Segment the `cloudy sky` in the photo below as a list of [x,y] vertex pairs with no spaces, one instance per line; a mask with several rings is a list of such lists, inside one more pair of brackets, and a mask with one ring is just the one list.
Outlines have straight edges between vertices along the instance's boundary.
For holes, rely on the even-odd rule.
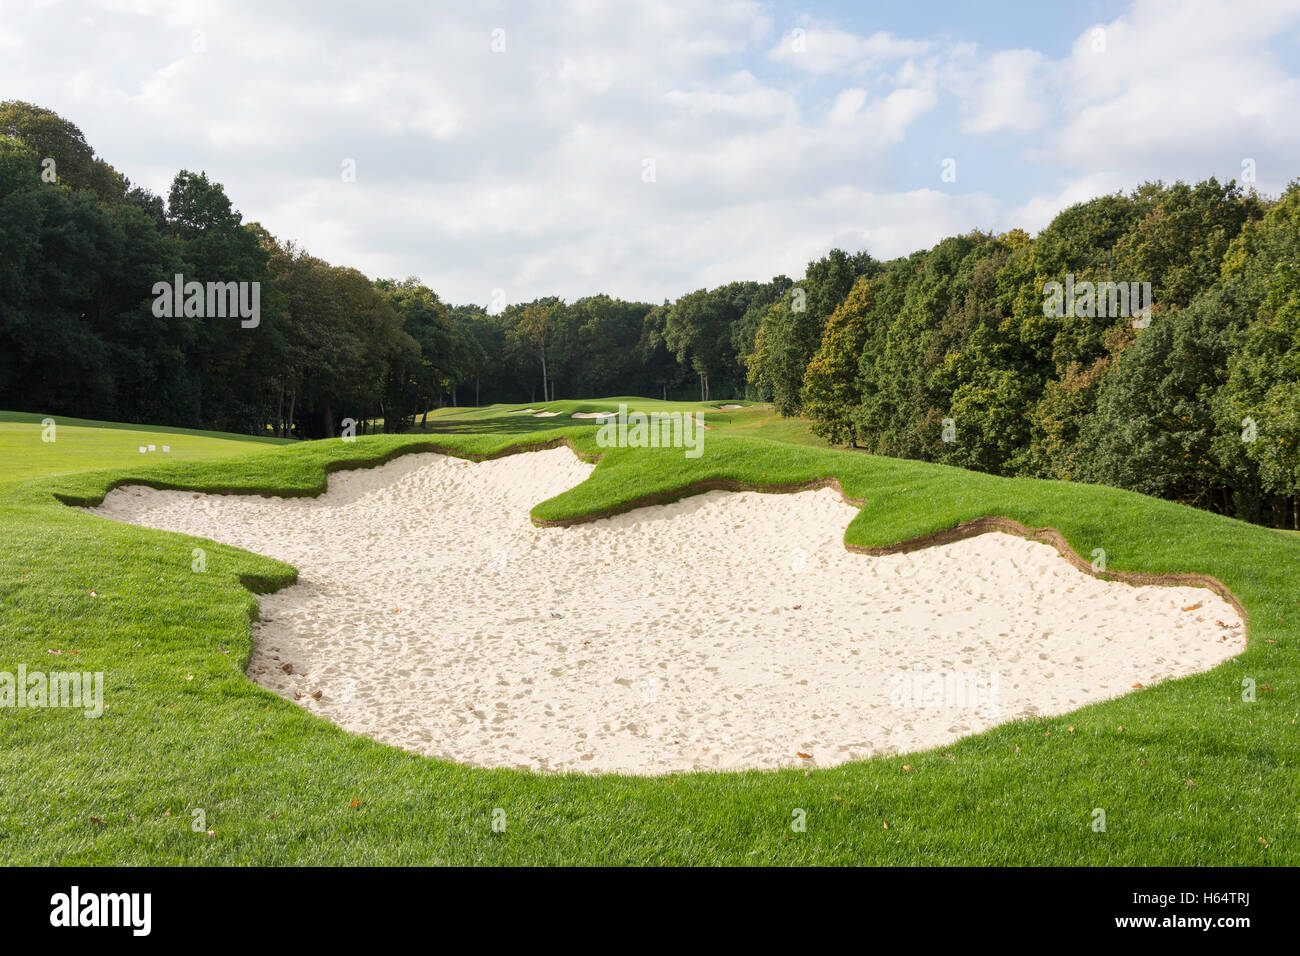
[[204,170],[222,184],[244,215],[323,258],[378,276],[418,276],[451,302],[519,301],[550,293],[570,299],[600,291],[654,302],[730,280],[801,274],[805,263],[835,246],[892,258],[969,229],[1040,228],[1069,203],[1151,180],[1255,177],[1257,188],[1274,195],[1300,172],[1300,0],[1081,2],[765,2],[738,0],[640,2],[426,3],[205,0],[201,2],[0,0],[0,98],[36,102],[78,123],[97,152],[134,181],[163,194],[177,169]]

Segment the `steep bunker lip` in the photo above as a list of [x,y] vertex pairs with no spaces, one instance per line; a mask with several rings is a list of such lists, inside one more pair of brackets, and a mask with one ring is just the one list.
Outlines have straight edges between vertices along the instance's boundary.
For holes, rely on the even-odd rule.
[[714,491],[569,527],[538,527],[528,518],[531,507],[588,479],[593,467],[562,447],[475,463],[434,453],[409,454],[374,468],[335,473],[319,498],[207,494],[124,485],[91,512],[136,524],[197,535],[290,562],[299,568],[299,583],[262,597],[250,678],[347,729],[420,753],[478,766],[643,774],[832,764],[939,746],[1017,718],[1056,715],[1166,680],[1207,670],[1245,650],[1245,628],[1236,607],[1205,587],[1126,584],[1098,579],[1071,565],[1054,547],[997,530],[904,553],[865,555],[846,550],[842,534],[857,511],[829,487],[789,494]]

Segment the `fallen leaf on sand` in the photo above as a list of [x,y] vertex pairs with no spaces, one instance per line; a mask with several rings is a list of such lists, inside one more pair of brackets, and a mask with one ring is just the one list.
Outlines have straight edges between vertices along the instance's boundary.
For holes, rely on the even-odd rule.
[[281,669],[284,673],[289,674],[293,674],[294,668],[292,664],[287,662],[281,665]]
[[1182,611],[1186,612],[1196,610],[1201,607],[1203,602],[1198,602],[1198,603],[1184,607],[1183,606]]
[[1137,689],[1143,688],[1144,685],[1140,682],[1134,682],[1131,686],[1132,688]]
[[311,693],[310,696],[313,699],[319,701],[323,695],[322,691],[318,690]]
[[1221,627],[1227,629],[1235,629],[1240,627],[1240,623],[1231,624],[1227,624],[1222,621],[1216,619],[1216,624]]
[[807,759],[812,759],[812,755],[807,753],[800,752],[796,752],[796,756],[800,758]]

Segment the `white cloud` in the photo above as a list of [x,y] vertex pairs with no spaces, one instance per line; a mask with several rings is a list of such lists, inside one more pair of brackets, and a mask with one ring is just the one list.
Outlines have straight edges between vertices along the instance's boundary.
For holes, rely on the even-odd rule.
[[963,124],[964,130],[974,133],[991,133],[1006,129],[1022,132],[1037,128],[1046,117],[1046,109],[1040,98],[1042,82],[1046,57],[1034,50],[1007,50],[990,56],[975,79],[967,104],[968,115]]
[[815,74],[828,74],[840,72],[861,72],[879,68],[892,61],[921,54],[932,48],[930,42],[906,40],[885,32],[877,32],[868,36],[861,36],[829,26],[807,26],[792,28],[769,51],[768,55],[772,60],[788,64]]
[[[1258,159],[1262,185],[1276,187],[1300,172],[1300,85],[1271,46],[1300,26],[1300,0],[1253,4],[1142,1],[1103,28],[1107,50],[1095,54],[1088,29],[1060,59],[1034,49],[989,49],[961,36],[962,25],[949,17],[940,36],[922,22],[915,36],[852,30],[810,16],[801,21],[803,52],[795,52],[788,23],[777,29],[766,6],[751,0],[672,0],[644,5],[558,0],[541,7],[467,6],[450,15],[413,3],[395,15],[378,15],[342,1],[291,10],[261,0],[110,0],[7,8],[0,34],[0,89],[56,110],[81,126],[93,147],[128,176],[163,193],[177,169],[207,170],[247,216],[323,257],[377,275],[421,275],[451,301],[484,301],[499,286],[513,299],[604,292],[659,301],[707,283],[796,273],[835,243],[891,257],[975,227],[1042,226],[1065,205],[1149,179],[1233,174],[1246,156]],[[962,156],[961,188],[936,189],[935,156]],[[344,158],[356,160],[357,182],[339,179]],[[505,29],[506,53],[491,52],[492,30]],[[641,180],[646,158],[655,160],[656,182]]]
[[[1196,0],[1175,4],[1140,0],[1129,14],[1081,34],[1063,67],[1065,119],[1058,137],[1046,147],[1045,157],[1077,165],[1083,157],[1105,153],[1105,164],[1128,172],[1135,178],[1202,178],[1215,170],[1238,170],[1241,159],[1264,149],[1275,161],[1272,184],[1275,189],[1299,171],[1300,129],[1293,119],[1300,114],[1300,81],[1285,69],[1272,48],[1274,39],[1300,25],[1300,1],[1282,0],[1247,4],[1217,0]],[[1288,160],[1291,168],[1281,169],[1278,160]]]

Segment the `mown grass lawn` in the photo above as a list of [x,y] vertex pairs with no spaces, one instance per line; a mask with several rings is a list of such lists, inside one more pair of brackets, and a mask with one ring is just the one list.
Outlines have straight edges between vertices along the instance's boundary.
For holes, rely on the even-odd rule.
[[[40,422],[50,417],[32,413],[0,412],[0,483],[36,476],[60,474],[114,466],[133,466],[146,459],[198,460],[247,452],[249,443],[286,444],[292,440],[152,426],[142,426],[57,417],[53,431],[47,434]],[[33,444],[33,433],[39,439]]]
[[[0,483],[0,669],[104,671],[106,710],[97,720],[68,709],[0,709],[0,860],[29,864],[621,863],[762,864],[1295,864],[1300,861],[1300,707],[1297,626],[1300,622],[1300,538],[1114,489],[980,475],[952,468],[770,441],[719,428],[708,431],[704,456],[690,461],[679,450],[599,449],[594,428],[566,418],[505,417],[497,409],[474,430],[310,442],[203,461],[114,460],[102,470]],[[605,455],[590,481],[535,508],[534,517],[556,521],[625,507],[645,496],[669,496],[695,481],[725,479],[763,486],[836,477],[848,495],[867,502],[845,536],[852,545],[886,545],[990,514],[1059,529],[1081,555],[1104,547],[1110,570],[1210,573],[1232,589],[1249,614],[1249,647],[1242,655],[1208,673],[1159,685],[1057,718],[1015,722],[938,750],[819,769],[639,778],[481,770],[413,755],[345,732],[245,678],[256,598],[240,581],[262,590],[294,580],[290,566],[213,543],[113,522],[69,508],[59,500],[94,502],[116,483],[314,495],[324,489],[327,471],[434,447],[471,458],[556,439],[568,439],[585,455]],[[40,425],[6,436],[2,472],[24,467],[25,441],[39,454]],[[207,572],[191,571],[192,548],[207,548]],[[1245,678],[1256,682],[1256,702],[1242,700]],[[790,827],[796,810],[807,813],[804,833]],[[1107,814],[1104,833],[1092,828],[1098,807]],[[497,808],[506,814],[504,832],[491,826]]]

